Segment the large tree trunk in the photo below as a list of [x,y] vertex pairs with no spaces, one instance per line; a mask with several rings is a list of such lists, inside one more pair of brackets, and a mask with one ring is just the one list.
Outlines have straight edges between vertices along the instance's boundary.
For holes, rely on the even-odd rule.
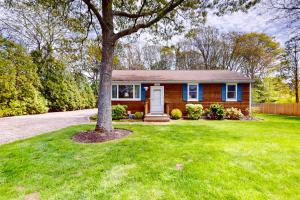
[[113,129],[112,125],[111,104],[111,83],[113,64],[114,42],[108,41],[104,41],[108,39],[103,38],[102,58],[100,68],[99,94],[98,97],[98,118],[96,127],[95,131],[107,132],[111,132]]
[[[113,61],[113,57],[115,44],[116,40],[113,39],[113,32],[114,28],[113,27],[112,0],[102,0],[102,12],[103,20],[99,15],[98,17],[102,30],[102,57],[100,67],[100,79],[99,83],[98,106],[98,117],[96,126],[95,130],[98,131],[109,133],[113,131],[112,122],[111,98],[111,93]],[[88,0],[87,2],[89,5],[90,3]],[[93,6],[90,7],[93,8]]]

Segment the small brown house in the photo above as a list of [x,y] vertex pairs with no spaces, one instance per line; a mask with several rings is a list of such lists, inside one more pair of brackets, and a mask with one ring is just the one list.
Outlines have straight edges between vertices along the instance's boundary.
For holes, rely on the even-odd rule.
[[235,107],[241,109],[244,113],[251,105],[251,84],[252,80],[239,73],[225,70],[191,70],[187,71],[165,70],[114,70],[112,77],[112,105],[120,104],[128,106],[128,110],[132,113],[139,111],[145,113],[145,121],[151,121],[156,117],[166,117],[163,119],[167,120],[169,112],[174,108],[179,108],[185,116],[185,105],[189,103],[202,104],[204,108],[209,107],[210,104],[215,103],[222,104],[225,108],[230,107]]

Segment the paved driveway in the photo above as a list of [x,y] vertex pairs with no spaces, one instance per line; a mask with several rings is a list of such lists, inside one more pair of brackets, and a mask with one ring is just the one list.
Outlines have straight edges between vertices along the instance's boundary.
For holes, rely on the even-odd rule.
[[97,109],[87,109],[85,110],[73,111],[63,112],[49,113],[36,115],[32,115],[20,116],[12,117],[0,118],[0,144],[8,143],[17,140],[30,137],[47,132],[52,131],[66,127],[72,125],[84,123],[89,123],[89,116],[93,115],[97,113]]

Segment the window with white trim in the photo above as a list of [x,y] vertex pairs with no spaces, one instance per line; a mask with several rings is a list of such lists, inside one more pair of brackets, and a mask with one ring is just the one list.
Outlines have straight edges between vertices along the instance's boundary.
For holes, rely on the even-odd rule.
[[227,83],[226,86],[226,101],[237,101],[237,84],[235,83]]
[[139,84],[113,84],[112,87],[112,100],[140,100],[141,98],[141,85]]
[[188,101],[197,101],[198,99],[198,84],[188,84]]

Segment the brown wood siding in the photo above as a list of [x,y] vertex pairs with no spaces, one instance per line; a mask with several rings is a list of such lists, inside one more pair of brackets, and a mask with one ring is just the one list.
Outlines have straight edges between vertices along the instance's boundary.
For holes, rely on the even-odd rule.
[[[221,90],[222,84],[203,84],[203,101],[200,102],[196,101],[189,102],[185,102],[182,97],[183,93],[182,84],[159,84],[164,87],[165,105],[168,104],[171,111],[174,108],[178,108],[186,115],[185,109],[185,105],[188,103],[198,104],[202,104],[204,108],[208,108],[212,103],[217,103],[221,104],[226,108],[234,107],[241,109],[244,113],[249,106],[249,83],[243,83],[242,86],[242,102],[222,102],[221,97]],[[134,113],[138,111],[144,112],[144,107],[145,101],[112,101],[112,104],[115,105],[119,104],[128,106],[128,110]],[[154,84],[146,84],[149,88],[146,94],[146,99],[149,103],[149,109],[150,107],[150,87]],[[166,113],[166,106],[165,111]]]

